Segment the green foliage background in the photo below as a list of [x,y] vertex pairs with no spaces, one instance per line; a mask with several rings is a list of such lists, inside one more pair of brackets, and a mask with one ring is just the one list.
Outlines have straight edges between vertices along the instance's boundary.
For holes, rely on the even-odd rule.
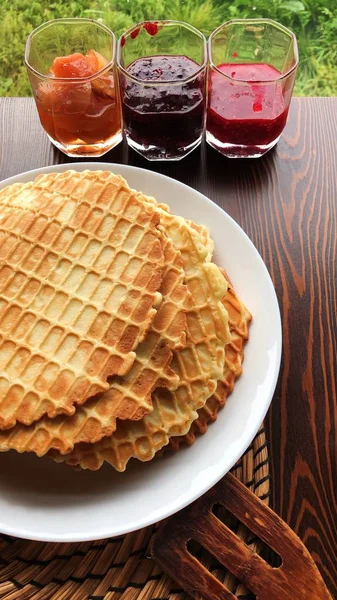
[[300,58],[300,64],[295,91],[296,95],[337,95],[337,0],[117,0],[47,0],[0,0],[0,96],[23,96],[31,94],[23,60],[25,41],[29,33],[37,26],[50,19],[62,17],[90,17],[103,21],[119,36],[126,29],[137,22],[147,19],[177,19],[189,22],[208,35],[211,31],[223,22],[231,18],[266,17],[274,19],[291,28],[295,33],[298,39]]

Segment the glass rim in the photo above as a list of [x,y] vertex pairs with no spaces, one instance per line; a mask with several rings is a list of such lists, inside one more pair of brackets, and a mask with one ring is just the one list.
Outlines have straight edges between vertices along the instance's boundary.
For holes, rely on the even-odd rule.
[[[47,21],[36,28],[30,33],[27,39],[25,48],[24,61],[27,69],[35,75],[42,79],[54,82],[71,83],[75,81],[80,83],[89,82],[95,79],[111,69],[115,62],[116,58],[116,38],[113,32],[105,25],[94,19],[88,18],[80,18],[71,17],[67,18],[60,18]],[[104,31],[109,34],[113,41],[113,48],[112,57],[107,65],[92,75],[84,77],[72,77],[68,78],[64,77],[51,77],[45,74],[41,73],[32,66],[29,61],[28,56],[33,38],[36,34],[55,23],[61,23],[61,22],[65,23],[80,22],[91,23],[99,27]]]
[[[224,23],[214,30],[209,37],[207,44],[208,46],[209,62],[209,66],[223,76],[231,81],[241,83],[253,82],[257,84],[269,84],[286,78],[294,72],[298,67],[299,59],[297,39],[294,33],[288,28],[272,19],[264,18],[254,18],[250,19],[232,19]],[[287,72],[272,80],[251,80],[235,78],[235,79],[221,71],[213,62],[212,55],[212,43],[216,34],[226,26],[233,24],[243,24],[245,23],[250,23],[254,24],[261,23],[266,23],[271,24],[289,35],[293,42],[295,63]],[[253,64],[249,62],[247,63],[232,63],[235,64]]]
[[[117,51],[116,62],[118,69],[125,76],[138,84],[146,86],[164,86],[184,84],[194,80],[198,76],[207,68],[208,62],[207,39],[203,33],[192,25],[183,21],[175,20],[157,20],[153,21],[149,20],[145,20],[136,24],[124,32],[120,37],[117,43]],[[127,70],[121,63],[121,55],[123,47],[122,48],[121,40],[132,33],[136,29],[143,26],[145,24],[158,24],[166,26],[175,25],[182,25],[197,35],[202,43],[204,52],[204,59],[201,65],[199,65],[197,71],[191,75],[185,78],[167,81],[167,80],[160,81],[146,80],[142,80],[130,74]],[[142,58],[151,58],[149,57],[143,56]]]

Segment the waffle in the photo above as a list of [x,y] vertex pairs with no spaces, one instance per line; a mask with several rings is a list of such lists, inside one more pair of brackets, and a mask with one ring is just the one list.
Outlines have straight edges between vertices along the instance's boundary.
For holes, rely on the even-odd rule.
[[207,431],[209,423],[214,422],[217,418],[218,412],[225,404],[228,397],[233,390],[235,382],[242,372],[242,364],[244,356],[244,346],[249,336],[249,325],[252,318],[250,313],[238,298],[230,282],[228,289],[223,301],[223,303],[229,314],[229,324],[232,337],[230,343],[226,345],[225,352],[225,363],[222,377],[218,381],[217,388],[213,395],[207,400],[205,406],[198,411],[198,418],[193,422],[189,431],[185,436],[179,436],[171,437],[168,445],[163,448],[161,453],[165,453],[170,450],[177,451],[182,443],[189,445],[193,444],[197,435],[203,434]]
[[207,251],[205,259],[207,261],[211,261],[213,255],[214,249],[214,242],[211,237],[208,229],[203,225],[196,224],[190,220],[186,220],[186,222],[190,227],[194,229],[200,234],[201,240]]
[[[186,224],[191,228],[198,232],[200,236],[200,241],[205,247],[207,251],[205,258],[206,261],[211,261],[213,255],[214,247],[214,242],[211,237],[208,229],[204,225],[195,223],[191,220],[187,219],[184,219]],[[163,203],[158,203],[154,198],[147,196],[146,201],[153,206],[157,207],[163,211],[170,213],[170,208],[167,204]],[[145,196],[140,192],[136,192],[141,200]],[[127,185],[125,179],[119,176],[125,185]]]
[[28,425],[46,414],[51,418],[61,414],[73,415],[76,405],[81,405],[91,396],[108,389],[107,377],[115,375],[122,376],[129,371],[136,358],[135,349],[144,338],[156,314],[154,306],[159,300],[158,290],[162,279],[163,254],[158,212],[151,205],[142,203],[119,178],[108,172],[69,172],[39,176],[35,182],[10,186],[0,191],[0,429],[11,428],[18,422]]
[[216,265],[205,260],[209,251],[205,246],[201,235],[193,228],[188,226],[184,219],[173,216],[162,209],[158,209],[167,234],[181,253],[185,271],[185,280],[193,299],[193,304],[187,314],[186,348],[174,350],[174,356],[171,366],[179,377],[179,385],[175,391],[159,389],[153,392],[153,411],[138,422],[125,421],[119,422],[115,433],[95,444],[78,444],[70,454],[63,456],[53,453],[53,458],[59,462],[64,461],[71,465],[76,465],[93,470],[98,469],[105,460],[120,471],[124,470],[129,459],[135,457],[142,461],[149,461],[158,450],[168,443],[172,435],[185,435],[198,415],[197,411],[216,390],[218,380],[223,372],[225,356],[224,347],[231,340],[228,325],[228,314],[221,301],[227,290],[227,282]]
[[135,361],[129,372],[123,377],[113,377],[110,381],[110,390],[88,400],[82,407],[78,407],[75,414],[70,417],[61,416],[51,419],[45,417],[29,426],[17,425],[11,430],[0,432],[0,451],[16,450],[20,452],[29,451],[41,456],[53,448],[62,453],[70,452],[76,443],[98,441],[104,436],[111,435],[116,427],[116,410],[112,411],[111,406],[119,405],[118,417],[123,419],[123,414],[131,415],[134,420],[140,419],[152,409],[151,393],[158,386],[174,389],[179,383],[178,377],[169,366],[172,359],[171,347],[182,347],[186,340],[186,312],[190,305],[191,301],[187,288],[184,284],[184,272],[180,252],[175,249],[166,235],[162,230],[162,246],[164,254],[164,269],[161,287],[162,301],[147,335],[144,340],[137,348]]

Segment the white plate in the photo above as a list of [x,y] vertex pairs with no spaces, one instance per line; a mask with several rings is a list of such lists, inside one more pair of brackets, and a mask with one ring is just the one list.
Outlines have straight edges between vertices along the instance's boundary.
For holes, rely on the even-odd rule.
[[0,188],[15,182],[30,182],[40,173],[65,171],[70,168],[80,171],[86,168],[111,170],[124,176],[131,186],[170,204],[172,212],[207,225],[215,242],[215,261],[225,267],[239,295],[253,314],[253,322],[250,329],[250,339],[245,351],[244,371],[226,405],[206,435],[199,438],[194,445],[162,460],[154,460],[145,465],[132,460],[124,474],[117,473],[106,464],[99,472],[75,472],[64,465],[57,465],[47,458],[39,459],[33,455],[19,455],[13,451],[0,455],[0,531],[15,536],[38,540],[67,542],[97,539],[120,535],[152,524],[178,511],[203,494],[227,472],[244,452],[257,432],[270,404],[278,376],[281,353],[281,323],[277,299],[269,274],[258,252],[241,228],[220,208],[200,193],[172,179],[146,170],[128,166],[104,163],[74,163],[48,167],[21,174],[0,183]]

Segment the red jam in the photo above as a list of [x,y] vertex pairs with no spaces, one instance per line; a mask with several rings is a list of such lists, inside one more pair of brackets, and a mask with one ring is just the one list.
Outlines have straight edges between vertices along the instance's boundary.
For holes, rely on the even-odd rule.
[[[226,64],[219,65],[218,69],[229,77],[223,76],[215,70],[211,71],[209,89],[209,104],[207,118],[207,130],[215,139],[223,144],[228,144],[248,146],[267,146],[278,138],[285,126],[289,107],[285,101],[282,82],[277,80],[281,74],[277,69],[267,64]],[[239,83],[235,80],[244,80]]]
[[[136,147],[142,147],[143,154],[148,152],[149,157],[157,158],[156,152],[166,157],[183,155],[186,148],[197,141],[202,135],[205,103],[205,74],[201,73],[193,79],[193,75],[199,70],[200,66],[185,56],[170,55],[168,56],[153,56],[141,58],[133,62],[127,69],[128,73],[138,80],[137,82],[122,75],[121,80],[121,90],[125,131],[130,140],[134,142]],[[191,77],[191,81],[185,82],[184,80]],[[151,83],[144,85],[142,81]],[[167,82],[164,86],[159,82]]]
[[158,26],[157,22],[148,22],[144,24],[144,28],[147,32],[149,35],[154,36],[158,33]]
[[138,27],[132,31],[130,35],[131,39],[136,39],[140,31],[140,27]]

